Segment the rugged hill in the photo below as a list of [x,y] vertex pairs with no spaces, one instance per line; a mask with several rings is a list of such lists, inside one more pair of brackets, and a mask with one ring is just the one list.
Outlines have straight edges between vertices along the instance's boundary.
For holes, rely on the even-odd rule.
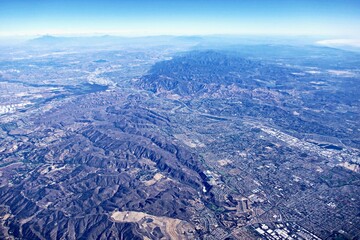
[[177,94],[184,95],[188,95],[202,93],[206,92],[210,88],[233,85],[234,84],[243,88],[252,89],[259,87],[264,87],[272,85],[284,85],[287,79],[282,79],[289,70],[273,64],[265,64],[259,61],[246,59],[241,57],[237,54],[227,52],[215,51],[196,51],[173,57],[172,60],[156,63],[148,73],[141,79],[140,86],[153,92],[170,91]]

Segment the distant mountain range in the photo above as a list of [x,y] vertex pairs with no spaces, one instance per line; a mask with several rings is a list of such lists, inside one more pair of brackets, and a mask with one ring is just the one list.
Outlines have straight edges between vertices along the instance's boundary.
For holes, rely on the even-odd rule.
[[202,42],[204,38],[197,36],[172,36],[166,35],[156,36],[138,37],[134,37],[112,36],[110,35],[82,37],[64,37],[58,36],[47,35],[39,37],[30,40],[26,43],[35,46],[55,46],[59,45],[74,46],[79,46],[104,45],[125,44],[129,43],[133,44],[150,45],[160,45],[174,43],[194,43],[196,44]]

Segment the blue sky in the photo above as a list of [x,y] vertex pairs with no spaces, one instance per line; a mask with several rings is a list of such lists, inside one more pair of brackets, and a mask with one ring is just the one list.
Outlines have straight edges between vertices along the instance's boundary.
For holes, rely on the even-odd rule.
[[74,34],[150,35],[169,34],[179,35],[232,34],[263,35],[310,35],[315,36],[324,35],[338,37],[360,37],[360,0],[238,0],[131,0],[101,0],[97,1],[91,0],[0,0],[0,36],[13,35]]

